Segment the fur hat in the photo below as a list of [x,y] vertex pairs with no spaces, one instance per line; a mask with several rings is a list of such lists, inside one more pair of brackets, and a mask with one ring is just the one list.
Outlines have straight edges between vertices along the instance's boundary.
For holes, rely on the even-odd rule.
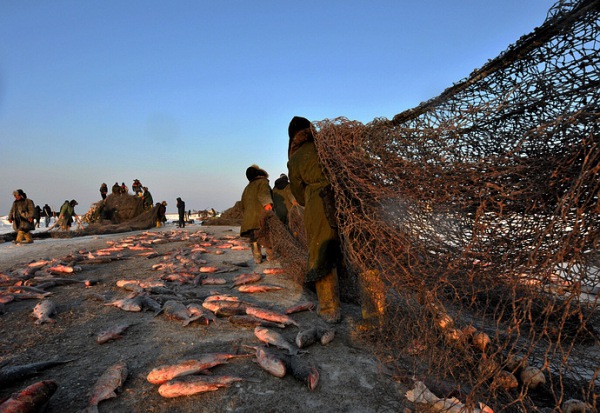
[[294,137],[296,133],[304,129],[312,127],[311,126],[311,122],[307,119],[303,117],[301,117],[295,116],[290,122],[288,129],[288,133],[290,140]]
[[257,165],[255,164],[254,164],[247,168],[246,172],[246,176],[249,182],[260,176],[262,176],[266,178],[268,178],[268,173]]
[[13,195],[18,195],[23,198],[26,198],[26,195],[22,189],[18,189],[14,191],[13,190]]
[[275,188],[279,189],[283,189],[289,184],[289,180],[286,174],[281,174],[279,178],[277,180],[276,179],[274,184]]

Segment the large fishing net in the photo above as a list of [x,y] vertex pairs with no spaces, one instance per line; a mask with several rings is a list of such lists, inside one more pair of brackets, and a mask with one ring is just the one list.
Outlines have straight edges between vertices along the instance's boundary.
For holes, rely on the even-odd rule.
[[366,283],[378,305],[385,309],[380,324],[369,336],[400,377],[429,378],[428,385],[443,398],[452,390],[471,406],[483,401],[497,411],[531,411],[538,408],[564,407],[567,400],[576,399],[597,407],[600,366],[598,295],[600,291],[600,262],[597,251],[600,240],[600,149],[599,124],[600,104],[600,0],[562,1],[553,5],[544,24],[442,94],[390,119],[379,118],[366,125],[343,118],[315,122],[316,143],[320,159],[334,190],[346,269],[356,281]]

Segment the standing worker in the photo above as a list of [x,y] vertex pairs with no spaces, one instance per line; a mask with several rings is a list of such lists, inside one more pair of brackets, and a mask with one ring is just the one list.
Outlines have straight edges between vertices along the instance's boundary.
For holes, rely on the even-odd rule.
[[152,196],[147,187],[143,187],[143,206],[145,210],[149,210],[152,209],[153,205],[153,200]]
[[273,210],[273,200],[267,172],[256,165],[252,165],[246,169],[246,176],[249,182],[243,192],[241,202],[242,212],[243,216],[240,231],[241,236],[249,239],[255,263],[260,264],[262,260],[261,244],[267,248],[267,259],[269,262],[272,258],[272,251],[266,240],[262,239],[259,241],[257,238],[257,232],[261,226],[260,222],[265,213]]
[[22,189],[18,189],[13,192],[14,200],[8,216],[8,221],[13,224],[13,229],[18,232],[14,243],[32,243],[33,241],[30,231],[31,231],[35,228],[34,221],[34,212],[35,208],[32,200],[28,199]]
[[45,204],[42,210],[42,213],[45,219],[45,227],[48,228],[50,221],[51,216],[52,218],[52,211],[51,207],[47,204]]
[[289,180],[287,175],[281,174],[279,178],[275,181],[274,186],[272,191],[273,195],[274,209],[275,213],[280,220],[287,226],[288,222],[288,214],[292,207],[293,206],[298,204],[291,191],[289,184]]
[[[335,205],[332,188],[320,165],[310,121],[301,117],[294,117],[289,126],[288,168],[291,190],[299,204],[304,206],[304,220],[309,252],[308,267],[306,282],[314,282],[319,304],[319,315],[327,322],[335,323],[341,321],[341,310],[337,270],[336,266],[340,252]],[[359,285],[362,317],[361,328],[370,329],[383,317],[385,309],[385,288],[376,269],[372,269],[359,274]]]
[[106,199],[108,191],[108,188],[106,183],[102,183],[99,190],[102,198],[104,200]]
[[58,221],[62,230],[66,231],[70,231],[74,218],[77,219],[77,215],[74,210],[74,207],[79,204],[75,199],[70,201],[65,201],[61,207],[59,215]]
[[288,174],[292,193],[299,204],[305,207],[304,214],[305,227],[308,244],[308,269],[305,279],[306,283],[314,283],[319,303],[318,312],[322,319],[330,323],[338,323],[341,319],[341,307],[339,295],[338,275],[336,267],[339,254],[339,243],[337,229],[333,227],[326,216],[324,201],[321,194],[329,184],[320,164],[311,128],[311,123],[306,118],[294,117],[289,124],[288,133],[289,137],[288,154]]
[[185,206],[185,202],[179,197],[178,196],[176,205],[178,212],[178,219],[179,217],[178,223],[178,227],[183,228],[185,227],[185,212],[186,214]]

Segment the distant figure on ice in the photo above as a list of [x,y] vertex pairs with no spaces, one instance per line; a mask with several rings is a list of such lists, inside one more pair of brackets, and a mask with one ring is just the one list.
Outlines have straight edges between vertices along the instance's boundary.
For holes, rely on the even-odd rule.
[[152,209],[153,204],[153,200],[152,196],[147,187],[143,187],[143,206],[145,210],[149,210]]
[[8,216],[8,221],[13,224],[13,229],[18,232],[15,241],[16,244],[25,243],[32,243],[33,241],[30,231],[31,231],[35,228],[34,221],[34,215],[35,209],[33,201],[27,198],[27,196],[22,189],[18,189],[13,192],[14,200]]
[[291,191],[287,175],[281,174],[279,178],[275,182],[273,189],[273,193],[274,211],[278,218],[287,226],[288,222],[288,214],[292,207],[293,206],[298,204]]
[[74,210],[74,207],[78,204],[76,200],[72,200],[70,201],[65,201],[60,209],[58,221],[60,226],[62,230],[66,231],[70,231],[73,220],[77,219],[77,215]]
[[108,188],[106,183],[102,183],[99,190],[102,198],[104,200],[106,199],[108,191]]
[[141,182],[137,179],[133,180],[132,189],[135,195],[139,195],[142,191],[142,186]]
[[112,194],[113,194],[117,195],[121,193],[121,186],[117,183],[119,182],[115,182],[115,183],[112,187]]
[[185,227],[185,214],[186,212],[185,207],[185,203],[179,196],[177,199],[177,204],[176,204],[178,212],[179,219],[178,223],[178,227],[182,228]]
[[268,178],[268,173],[256,165],[252,165],[246,169],[246,176],[249,182],[243,192],[241,201],[242,213],[242,221],[240,231],[241,236],[249,239],[250,245],[255,263],[260,264],[262,260],[261,242],[267,248],[267,260],[272,260],[272,251],[266,240],[257,240],[257,232],[261,226],[261,221],[267,212],[273,210],[273,201]]
[[42,210],[42,213],[45,219],[45,227],[48,228],[50,221],[50,219],[52,216],[53,215],[51,207],[47,204],[45,204]]
[[41,207],[38,205],[36,205],[34,209],[34,226],[38,228],[39,228],[40,224],[41,217],[42,211]]

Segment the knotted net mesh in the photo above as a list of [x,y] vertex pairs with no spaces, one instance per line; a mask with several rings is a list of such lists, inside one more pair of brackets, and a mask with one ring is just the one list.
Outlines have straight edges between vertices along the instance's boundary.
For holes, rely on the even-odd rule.
[[[381,312],[379,324],[370,337],[399,377],[429,378],[429,385],[446,397],[448,388],[459,391],[465,403],[484,402],[498,411],[530,411],[535,407],[554,408],[573,398],[597,406],[600,367],[598,297],[600,288],[599,223],[600,151],[599,125],[600,71],[600,0],[560,1],[552,7],[543,25],[521,39],[496,58],[438,96],[389,120],[381,117],[366,124],[342,118],[315,122],[316,143],[320,159],[334,190],[346,269],[358,284],[362,281]],[[539,382],[535,369],[539,369],[546,383]]]

